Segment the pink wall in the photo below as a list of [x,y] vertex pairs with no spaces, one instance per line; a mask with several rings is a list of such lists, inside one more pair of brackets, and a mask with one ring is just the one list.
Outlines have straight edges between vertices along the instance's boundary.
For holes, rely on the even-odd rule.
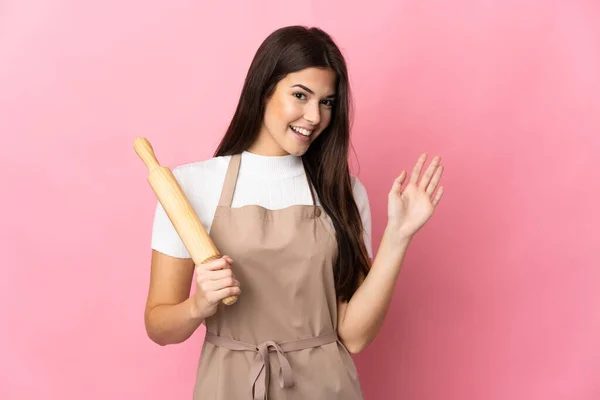
[[145,179],[146,170],[131,148],[138,134],[150,138],[162,163],[172,166],[210,156],[232,113],[249,61],[263,37],[279,26],[298,23],[322,26],[335,36],[348,59],[357,106],[354,139],[362,179],[369,192],[373,208],[375,247],[383,230],[387,190],[395,174],[412,165],[421,150],[444,155],[446,196],[436,215],[416,239],[407,258],[385,326],[376,341],[356,359],[368,399],[438,400],[563,399],[591,400],[600,398],[600,276],[597,160],[600,148],[600,7],[596,1],[496,1],[370,1],[367,6],[341,1],[284,2],[271,0],[249,2],[141,1],[4,0],[0,5],[0,162],[2,173],[0,303],[3,307],[0,340],[0,399],[189,399],[203,331],[183,345],[161,348],[146,339],[142,316],[148,282],[150,228],[155,201]]

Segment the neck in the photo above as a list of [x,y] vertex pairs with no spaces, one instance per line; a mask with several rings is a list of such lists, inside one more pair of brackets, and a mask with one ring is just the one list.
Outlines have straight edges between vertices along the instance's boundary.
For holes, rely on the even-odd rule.
[[287,176],[296,176],[304,173],[302,158],[297,156],[286,154],[288,155],[275,156],[259,154],[249,151],[244,151],[242,154],[242,160],[243,168],[241,168],[241,173],[260,177],[263,179],[278,179]]

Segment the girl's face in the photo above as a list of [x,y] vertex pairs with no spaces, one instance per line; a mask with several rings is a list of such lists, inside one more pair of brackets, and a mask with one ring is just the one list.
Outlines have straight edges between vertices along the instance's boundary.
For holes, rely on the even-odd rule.
[[250,152],[268,156],[303,155],[308,149],[310,145],[330,123],[335,97],[336,76],[334,70],[322,68],[306,68],[306,69],[291,73],[278,82],[273,94],[267,101],[262,125],[257,139],[250,148]]

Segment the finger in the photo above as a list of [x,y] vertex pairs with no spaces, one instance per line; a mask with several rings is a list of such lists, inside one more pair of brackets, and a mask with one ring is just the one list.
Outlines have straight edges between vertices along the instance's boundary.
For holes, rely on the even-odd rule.
[[416,184],[420,175],[423,166],[427,158],[427,153],[422,153],[417,162],[413,168],[410,179],[410,183]]
[[228,287],[214,292],[212,292],[208,295],[208,299],[211,303],[215,304],[228,297],[237,295],[241,294],[241,289],[238,287]]
[[444,192],[444,187],[442,186],[441,185],[438,191],[432,202],[434,207],[436,207],[440,201]]
[[444,167],[440,164],[436,169],[434,174],[428,186],[427,185],[426,193],[431,197],[435,190],[438,184],[443,172]]
[[405,179],[407,175],[405,170],[402,170],[402,171],[398,177],[396,177],[393,183],[392,187],[391,192],[395,193],[399,193],[403,183],[404,183]]
[[211,272],[206,275],[209,280],[214,280],[212,281],[219,280],[225,278],[230,278],[235,277],[231,268],[225,268],[220,270],[214,271],[209,271]]
[[229,264],[228,260],[224,257],[219,258],[219,259],[207,262],[197,266],[197,269],[201,269],[207,271],[214,271],[230,267],[230,262]]
[[224,288],[231,287],[240,287],[239,281],[238,281],[232,277],[226,277],[228,278],[223,278],[216,280],[212,280],[204,278],[205,279],[198,279],[199,286],[203,292],[208,293],[220,290]]
[[419,187],[420,189],[425,190],[431,181],[433,175],[436,169],[440,162],[440,158],[439,156],[435,156],[429,166],[425,172],[423,177],[420,182]]
[[239,287],[240,285],[239,281],[232,277],[226,277],[228,278],[224,278],[216,280],[210,282],[211,288],[211,290],[215,291],[220,290],[224,288],[231,287]]

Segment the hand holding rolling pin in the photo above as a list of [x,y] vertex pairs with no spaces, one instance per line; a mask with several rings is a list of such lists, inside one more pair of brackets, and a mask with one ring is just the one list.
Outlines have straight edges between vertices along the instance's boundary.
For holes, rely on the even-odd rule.
[[236,280],[231,267],[233,260],[226,255],[221,258],[202,264],[196,266],[196,281],[195,306],[193,310],[194,317],[204,319],[215,314],[218,308],[219,303],[224,300],[240,294],[240,283]]

